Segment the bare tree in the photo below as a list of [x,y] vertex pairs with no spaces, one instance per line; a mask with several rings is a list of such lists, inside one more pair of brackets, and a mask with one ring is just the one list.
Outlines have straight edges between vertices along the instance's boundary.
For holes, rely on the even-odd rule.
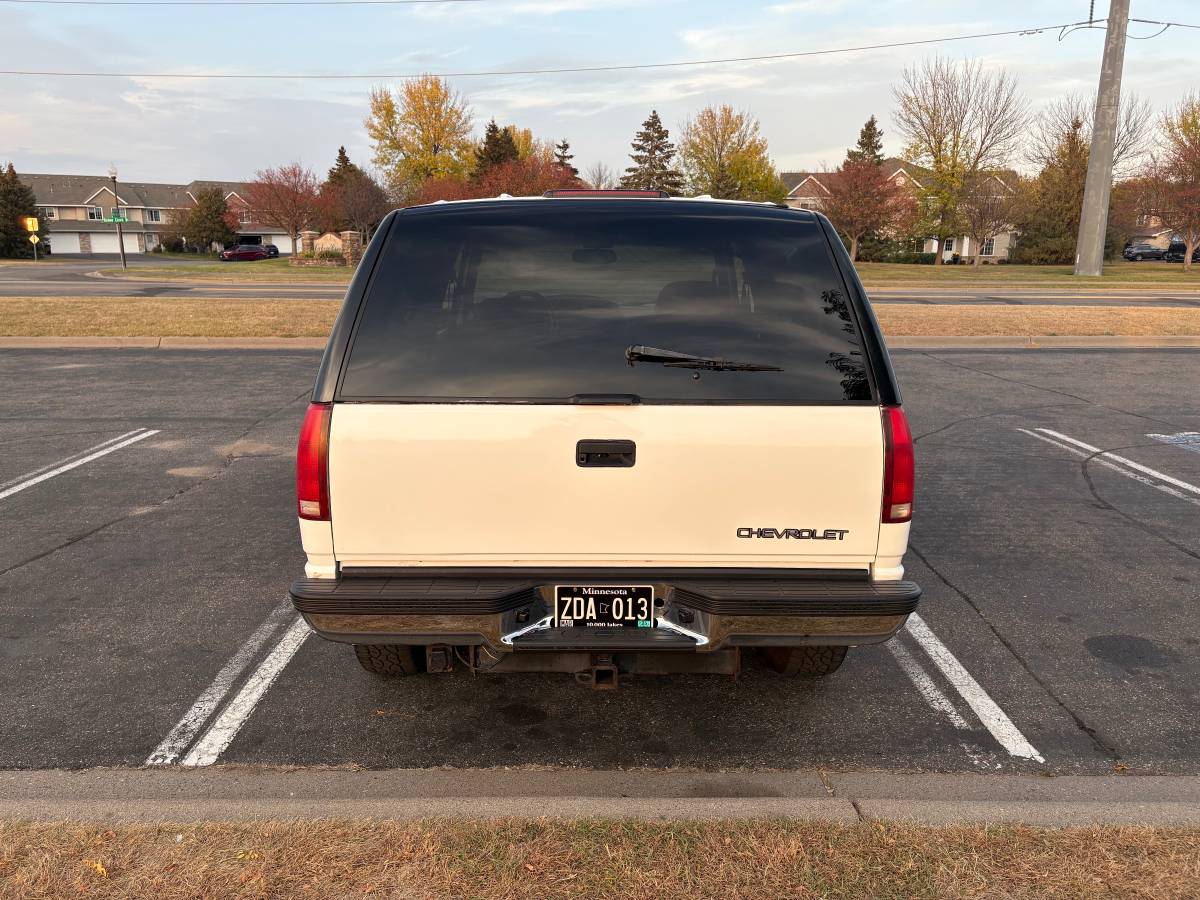
[[293,253],[297,249],[296,239],[301,231],[315,220],[319,211],[319,182],[313,172],[296,162],[279,167],[257,171],[255,181],[249,182],[246,198],[255,221],[284,229],[291,239]]
[[[899,83],[892,88],[897,107],[893,117],[897,128],[908,144],[907,156],[931,169],[934,176],[922,188],[923,225],[941,241],[953,235],[959,223],[957,209],[966,179],[980,172],[1003,168],[1014,154],[1026,131],[1029,118],[1025,98],[1019,91],[1016,79],[1004,70],[986,72],[978,61],[955,62],[947,58],[935,57],[905,69]],[[942,253],[935,253],[935,264],[942,263]]]
[[382,219],[393,207],[383,187],[367,172],[359,172],[344,179],[334,190],[337,206],[348,226],[362,234],[364,242],[369,240],[374,229]]
[[[1038,112],[1031,124],[1027,157],[1031,163],[1043,168],[1054,160],[1063,136],[1072,129],[1075,121],[1083,122],[1083,138],[1090,145],[1096,95],[1087,96],[1072,91],[1050,102]],[[1147,154],[1153,120],[1150,103],[1147,99],[1132,94],[1122,98],[1114,156],[1114,174],[1119,176],[1132,174]]]
[[612,169],[604,161],[598,161],[588,168],[584,174],[584,180],[594,188],[602,190],[614,188],[617,182]]
[[1192,269],[1192,254],[1200,244],[1200,94],[1191,93],[1165,114],[1162,119],[1163,139],[1162,155],[1155,159],[1149,190],[1150,213],[1179,236],[1185,244],[1184,270]]
[[974,248],[973,265],[979,268],[982,264],[984,242],[1011,227],[1016,211],[1018,193],[1003,181],[1000,173],[983,171],[967,177],[964,183],[959,205],[959,217],[965,233],[971,240]]

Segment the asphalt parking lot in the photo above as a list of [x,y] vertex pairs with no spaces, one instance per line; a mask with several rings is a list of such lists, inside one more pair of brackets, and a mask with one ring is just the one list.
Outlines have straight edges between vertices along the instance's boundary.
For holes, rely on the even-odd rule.
[[359,670],[348,648],[307,637],[282,597],[302,565],[292,501],[292,447],[319,356],[316,352],[77,350],[7,350],[0,358],[0,448],[0,720],[0,769],[240,763],[383,767],[516,766],[878,769],[1101,774],[1115,771],[1196,774],[1199,770],[1200,451],[1188,432],[1200,432],[1200,360],[1193,351],[897,351],[894,359],[918,444],[918,509],[907,567],[925,590],[918,622],[890,644],[857,649],[837,675],[817,682],[785,680],[750,662],[737,680],[710,675],[628,679],[616,693],[592,692],[561,675],[443,675],[382,682]]

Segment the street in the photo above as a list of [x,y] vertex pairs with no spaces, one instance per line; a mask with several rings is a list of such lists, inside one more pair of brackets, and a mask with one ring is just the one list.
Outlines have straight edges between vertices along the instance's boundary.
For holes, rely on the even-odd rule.
[[[231,297],[251,299],[342,300],[346,287],[340,283],[294,282],[215,281],[211,279],[175,280],[154,277],[156,267],[187,265],[190,260],[146,254],[130,255],[128,278],[100,274],[119,266],[119,259],[99,257],[57,258],[42,265],[0,266],[0,296],[203,297]],[[1200,290],[1148,284],[1126,288],[1052,287],[953,286],[936,288],[897,286],[867,288],[873,304],[914,303],[928,305],[1039,306],[1136,306],[1174,308],[1200,307]],[[256,265],[252,262],[228,263],[231,280]]]
[[5,454],[0,459],[0,676],[10,688],[1,698],[0,769],[224,763],[385,767],[500,766],[886,769],[901,771],[1069,773],[1196,773],[1200,749],[1194,738],[1200,668],[1190,624],[1200,595],[1200,452],[1186,433],[1200,431],[1200,409],[1183,385],[1200,383],[1200,362],[1187,351],[896,351],[894,360],[918,441],[918,511],[906,566],[926,593],[908,630],[890,644],[855,649],[835,676],[816,681],[782,679],[748,657],[740,677],[682,676],[627,679],[616,693],[592,692],[559,675],[431,675],[391,682],[361,672],[349,649],[308,636],[283,597],[302,567],[292,497],[294,441],[319,356],[315,352],[82,350],[8,350],[0,361]]

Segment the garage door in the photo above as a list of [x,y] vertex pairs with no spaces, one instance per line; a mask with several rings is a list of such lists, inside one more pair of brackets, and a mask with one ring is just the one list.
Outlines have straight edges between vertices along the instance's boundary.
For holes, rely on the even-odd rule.
[[[116,254],[120,252],[116,233],[94,233],[91,235],[92,253],[97,254],[107,253]],[[127,254],[139,252],[136,234],[123,234],[125,250]]]
[[72,253],[80,253],[79,237],[77,233],[52,233],[50,236],[50,244],[52,252],[57,254]]

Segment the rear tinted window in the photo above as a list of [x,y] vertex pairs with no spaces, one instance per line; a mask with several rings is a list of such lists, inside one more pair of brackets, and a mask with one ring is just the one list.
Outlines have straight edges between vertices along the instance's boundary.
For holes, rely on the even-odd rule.
[[[872,401],[859,334],[825,238],[815,220],[788,213],[659,201],[532,201],[400,215],[391,229],[354,336],[339,395],[343,399],[467,400],[564,402],[583,394],[635,394],[644,402],[699,403],[851,403]],[[715,371],[627,361],[626,349],[637,345],[714,359],[776,367],[781,371]]]

